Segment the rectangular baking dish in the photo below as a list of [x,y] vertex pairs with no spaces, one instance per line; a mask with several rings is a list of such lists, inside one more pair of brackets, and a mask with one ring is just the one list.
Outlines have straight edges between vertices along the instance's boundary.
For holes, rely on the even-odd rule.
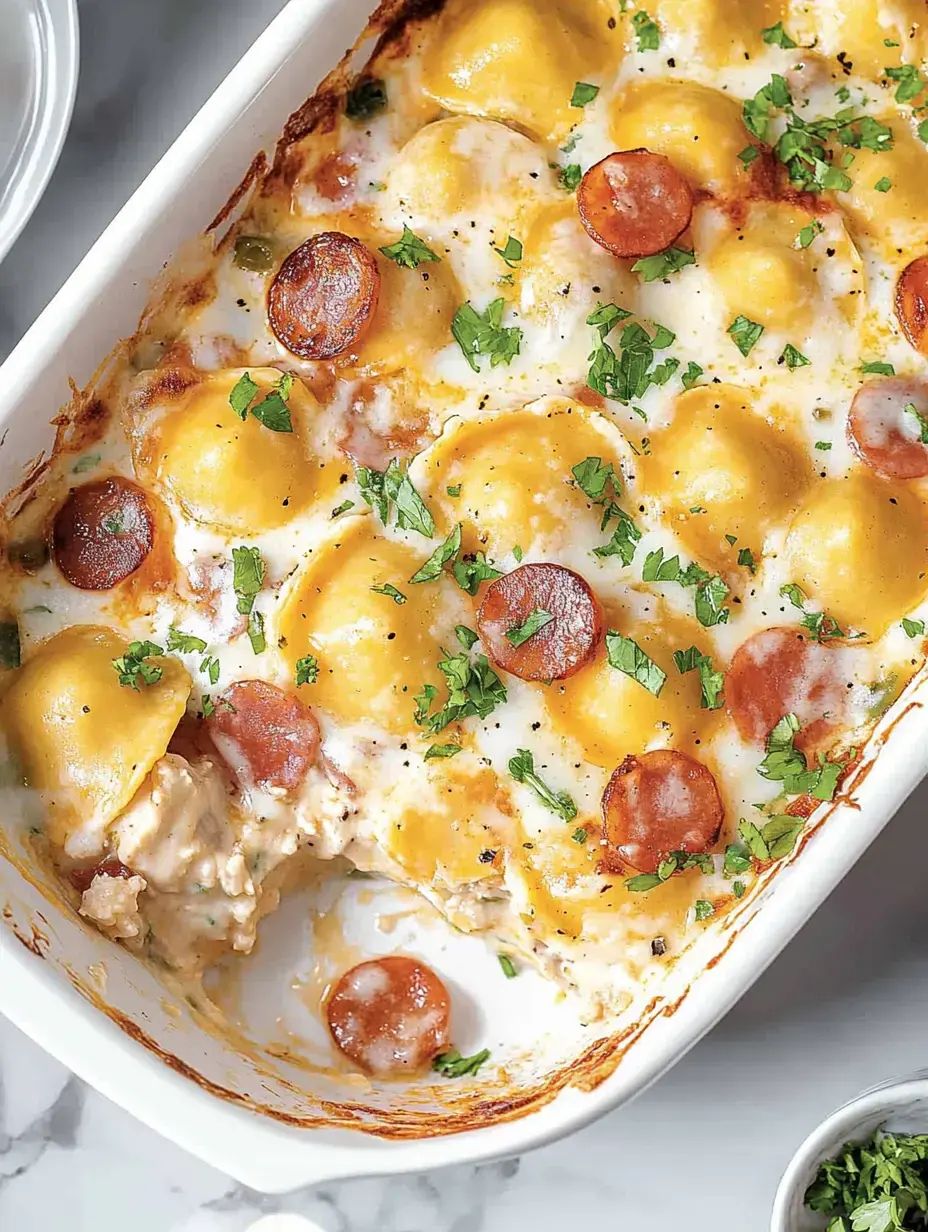
[[[792,856],[764,874],[757,891],[684,954],[661,986],[619,1020],[584,1027],[522,988],[487,995],[487,954],[478,940],[442,941],[445,963],[451,945],[455,977],[483,1013],[482,1034],[507,1061],[503,1077],[437,1094],[433,1083],[384,1086],[360,1093],[286,1057],[219,1037],[188,1004],[174,1004],[151,972],[78,920],[24,855],[20,822],[0,797],[0,1011],[83,1078],[167,1137],[253,1188],[273,1192],[340,1177],[408,1171],[517,1153],[560,1136],[639,1094],[683,1055],[734,1004],[852,866],[925,773],[922,751],[928,739],[923,671],[880,724],[841,799],[811,822]],[[120,338],[133,333],[155,278],[190,238],[206,230],[259,150],[271,153],[285,122],[364,30],[370,0],[291,0],[161,160],[2,367],[0,383],[0,490],[10,490],[54,435],[48,421],[70,397],[70,379],[83,388]],[[273,978],[275,946],[289,937],[286,907],[265,926],[257,980]]]

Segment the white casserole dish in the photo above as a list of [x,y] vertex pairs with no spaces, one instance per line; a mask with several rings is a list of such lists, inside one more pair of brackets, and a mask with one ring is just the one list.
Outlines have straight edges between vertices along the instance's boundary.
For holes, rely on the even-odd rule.
[[[0,842],[14,859],[0,861],[0,1010],[77,1073],[159,1131],[257,1190],[276,1191],[335,1177],[413,1170],[519,1152],[557,1137],[638,1094],[683,1055],[738,999],[857,859],[925,772],[918,752],[928,733],[919,697],[925,686],[920,676],[884,720],[839,804],[809,826],[794,855],[765,874],[757,892],[689,948],[658,991],[619,1021],[583,1026],[533,976],[502,988],[486,976],[495,959],[479,941],[426,929],[415,936],[414,949],[454,974],[455,984],[480,1011],[483,1021],[458,1024],[461,1050],[487,1045],[507,1063],[504,1077],[437,1092],[433,1084],[382,1085],[363,1096],[321,1072],[254,1048],[240,1053],[201,1027],[186,1005],[173,1006],[150,971],[53,903],[39,873],[25,870],[13,820],[0,816]],[[362,30],[371,0],[292,0],[172,147],[3,366],[0,384],[0,490],[18,482],[28,461],[52,441],[48,420],[69,397],[69,378],[83,386],[120,337],[133,333],[152,281],[185,241],[208,226],[259,149],[271,152],[284,123]],[[266,1044],[285,1009],[267,990],[287,985],[283,973],[304,957],[298,899],[268,920],[242,997],[248,1035]]]

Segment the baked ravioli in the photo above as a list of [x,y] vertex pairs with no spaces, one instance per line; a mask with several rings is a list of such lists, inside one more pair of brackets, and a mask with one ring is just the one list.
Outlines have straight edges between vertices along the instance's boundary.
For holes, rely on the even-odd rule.
[[[803,831],[844,792],[874,726],[924,662],[928,580],[928,94],[924,5],[863,0],[656,0],[645,9],[598,0],[451,0],[402,13],[359,75],[343,65],[290,123],[274,158],[200,256],[170,268],[140,326],[69,409],[71,424],[45,468],[7,500],[0,526],[0,739],[7,777],[28,804],[36,858],[49,861],[79,917],[163,968],[195,978],[231,950],[246,953],[306,853],[411,887],[457,929],[481,935],[576,998],[579,1014],[613,1016],[797,852]],[[381,1075],[414,1072],[450,1048],[448,988],[418,960],[398,955],[343,971],[324,1008],[333,1042],[357,1068]]]

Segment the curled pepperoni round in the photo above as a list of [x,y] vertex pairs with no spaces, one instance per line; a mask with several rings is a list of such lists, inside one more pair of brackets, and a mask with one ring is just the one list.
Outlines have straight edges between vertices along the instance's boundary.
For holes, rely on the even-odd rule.
[[427,1067],[435,1056],[449,1047],[450,996],[442,980],[426,965],[410,957],[390,956],[359,964],[343,974],[325,1005],[329,1029],[339,1049],[366,1072],[380,1077],[418,1072]]
[[808,751],[821,744],[841,722],[848,705],[847,681],[842,674],[843,653],[840,649],[805,639],[796,629],[776,628],[756,633],[737,649],[725,678],[725,694],[728,711],[744,739],[763,747],[769,734],[781,718],[793,713],[801,724],[795,740],[796,746]]
[[896,287],[895,304],[896,314],[904,333],[912,346],[923,354],[928,355],[928,255],[913,260],[901,274]]
[[603,636],[604,624],[602,609],[585,580],[570,569],[550,563],[526,564],[493,582],[488,589],[477,615],[477,629],[495,663],[507,671],[525,680],[560,680],[571,676],[592,659]]
[[865,463],[878,474],[889,479],[913,479],[928,475],[928,443],[921,441],[922,423],[928,424],[928,385],[918,380],[899,378],[868,382],[859,389],[852,403],[847,424],[847,433],[850,444]]
[[223,692],[207,722],[210,733],[218,749],[242,784],[292,791],[300,785],[318,756],[320,741],[319,726],[312,712],[296,697],[263,680],[248,680],[235,683]]
[[82,893],[89,889],[95,877],[100,876],[128,879],[134,875],[133,871],[115,856],[108,856],[97,864],[73,869],[69,875],[69,879],[74,888]]
[[114,476],[88,483],[73,490],[55,515],[53,530],[53,550],[56,564],[69,583],[83,590],[106,590],[125,580],[141,566],[152,549],[154,534],[153,518],[145,492],[134,483],[121,477]]
[[578,190],[578,206],[582,223],[592,238],[603,247],[617,256],[625,258],[641,258],[659,253],[679,237],[689,224],[693,208],[693,198],[687,181],[665,156],[642,149],[612,153],[590,168],[583,177]]
[[280,267],[271,285],[268,298],[268,319],[274,334],[289,351],[307,360],[328,360],[344,354],[363,336],[376,310],[380,286],[380,274],[373,254],[358,240],[339,232],[324,232],[309,239],[289,254]]
[[699,854],[708,851],[717,840],[724,816],[723,806],[713,774],[701,763],[685,754],[672,750],[657,750],[638,756],[629,755],[613,774],[604,794],[602,803],[607,850],[606,867],[630,867],[643,872],[655,872],[663,857],[673,850]]

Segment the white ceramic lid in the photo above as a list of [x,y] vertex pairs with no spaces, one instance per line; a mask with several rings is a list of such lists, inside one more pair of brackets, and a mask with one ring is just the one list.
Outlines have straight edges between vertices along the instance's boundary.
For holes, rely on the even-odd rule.
[[0,0],[0,261],[5,256],[37,204],[59,156],[71,116],[78,75],[78,29],[76,0]]

